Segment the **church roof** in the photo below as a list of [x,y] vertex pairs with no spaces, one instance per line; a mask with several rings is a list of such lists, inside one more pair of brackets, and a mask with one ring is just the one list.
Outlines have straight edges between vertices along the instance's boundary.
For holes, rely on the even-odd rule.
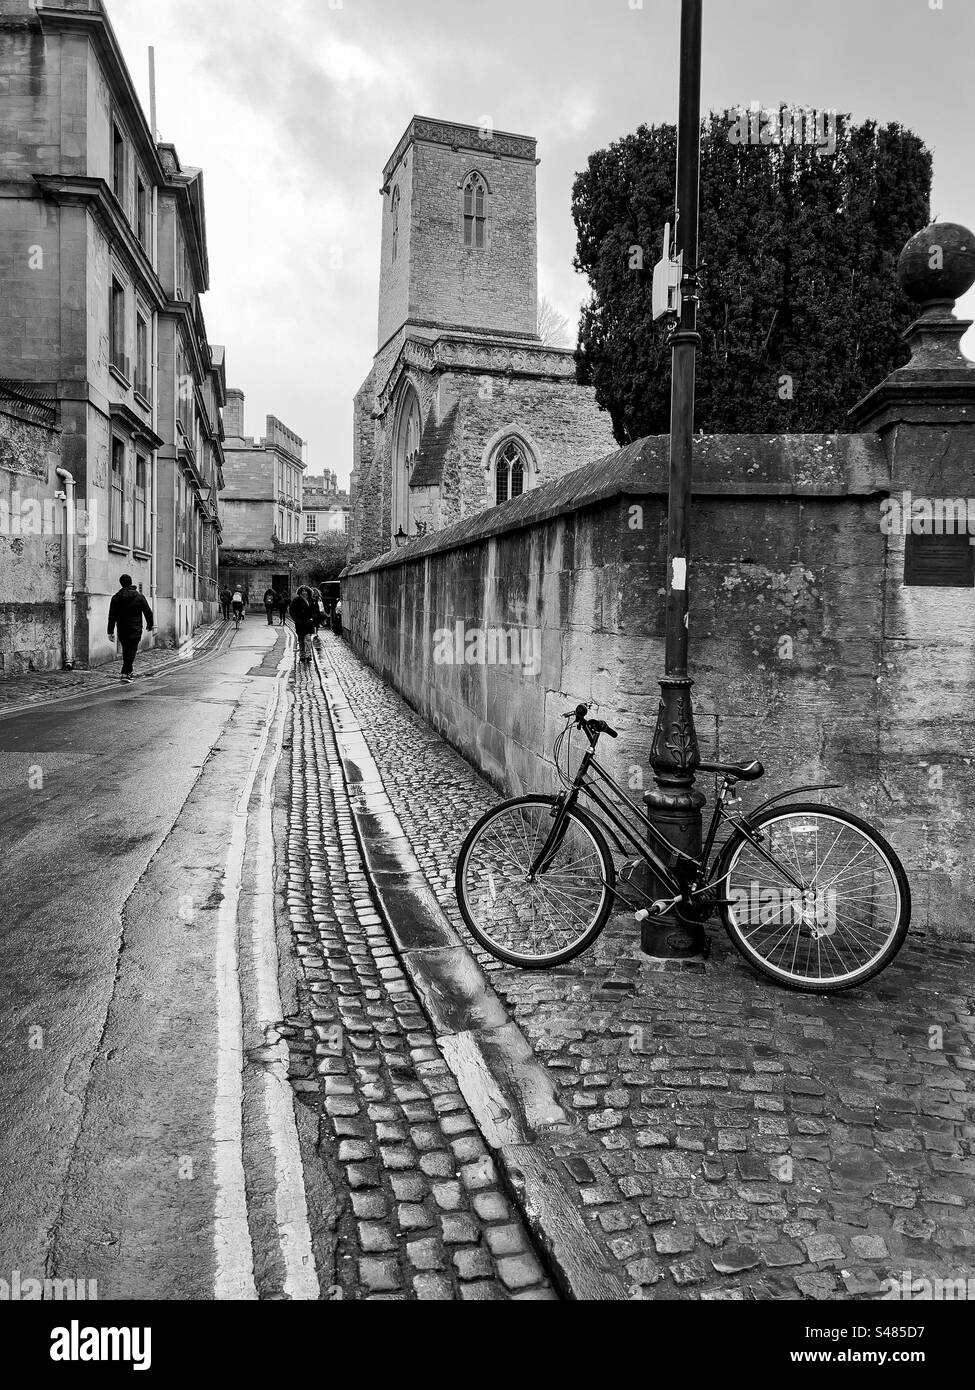
[[442,483],[444,461],[458,415],[459,404],[455,403],[439,425],[435,423],[432,414],[429,422],[424,431],[421,439],[419,455],[410,480],[410,487],[438,486]]

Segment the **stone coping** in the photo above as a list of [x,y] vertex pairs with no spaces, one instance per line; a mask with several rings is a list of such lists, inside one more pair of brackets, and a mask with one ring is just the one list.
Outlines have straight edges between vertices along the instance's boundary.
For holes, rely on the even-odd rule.
[[[694,496],[840,497],[882,495],[890,489],[890,464],[881,440],[876,434],[821,434],[813,435],[714,435],[695,439]],[[342,579],[415,562],[429,555],[447,552],[528,527],[620,497],[666,497],[668,490],[670,436],[650,436],[506,503],[478,513],[432,535],[414,539],[407,546],[346,569]]]

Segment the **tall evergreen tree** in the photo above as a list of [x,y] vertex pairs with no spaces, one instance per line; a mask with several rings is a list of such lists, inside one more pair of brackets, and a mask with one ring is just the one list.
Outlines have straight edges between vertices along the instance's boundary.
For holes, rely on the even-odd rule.
[[[811,126],[802,124],[803,138],[774,143],[742,143],[742,116],[731,111],[711,114],[702,124],[701,227],[702,277],[696,427],[707,433],[844,431],[852,404],[909,357],[900,336],[915,314],[896,281],[896,261],[906,241],[930,220],[931,155],[917,135],[897,125],[854,124],[849,116],[836,117],[835,141],[813,143]],[[589,276],[593,296],[582,312],[578,348],[580,380],[595,385],[598,403],[610,411],[619,443],[669,431],[670,355],[665,327],[651,319],[651,284],[666,221],[674,222],[675,126],[644,127],[592,155],[574,187],[573,210],[578,236],[575,266]],[[761,129],[773,135],[781,112],[764,115]]]

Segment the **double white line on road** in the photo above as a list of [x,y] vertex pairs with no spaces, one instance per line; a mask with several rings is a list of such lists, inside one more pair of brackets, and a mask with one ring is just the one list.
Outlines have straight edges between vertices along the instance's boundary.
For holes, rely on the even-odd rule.
[[[215,1298],[219,1300],[252,1300],[258,1298],[247,1208],[243,1146],[243,1014],[238,947],[238,922],[252,795],[273,730],[274,740],[261,786],[258,812],[252,836],[258,868],[251,934],[259,1027],[279,1022],[283,1013],[279,990],[273,887],[272,789],[283,743],[286,708],[283,698],[286,673],[292,662],[291,638],[279,667],[263,723],[262,733],[236,806],[217,927],[217,998],[218,1032],[217,1085],[214,1129],[216,1198],[215,1242],[216,1262]],[[292,1299],[319,1299],[320,1293],[312,1248],[292,1092],[287,1076],[287,1045],[279,1042],[274,1061],[263,1067],[265,1116],[273,1150],[277,1231],[286,1274],[284,1293]]]

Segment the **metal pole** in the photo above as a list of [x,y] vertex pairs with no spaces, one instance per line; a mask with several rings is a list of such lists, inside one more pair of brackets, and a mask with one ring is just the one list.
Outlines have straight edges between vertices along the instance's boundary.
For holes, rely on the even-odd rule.
[[[665,630],[665,674],[660,683],[662,695],[650,757],[656,788],[645,795],[649,817],[677,848],[694,857],[701,852],[703,794],[694,787],[694,773],[700,761],[691,696],[693,683],[688,676],[688,643],[690,532],[696,355],[701,340],[697,332],[702,30],[702,0],[682,0],[678,140],[676,250],[683,254],[682,303],[679,323],[672,336],[672,381],[668,545]],[[707,954],[707,938],[700,924],[675,920],[643,922],[642,946],[647,955],[668,959],[699,959]]]

